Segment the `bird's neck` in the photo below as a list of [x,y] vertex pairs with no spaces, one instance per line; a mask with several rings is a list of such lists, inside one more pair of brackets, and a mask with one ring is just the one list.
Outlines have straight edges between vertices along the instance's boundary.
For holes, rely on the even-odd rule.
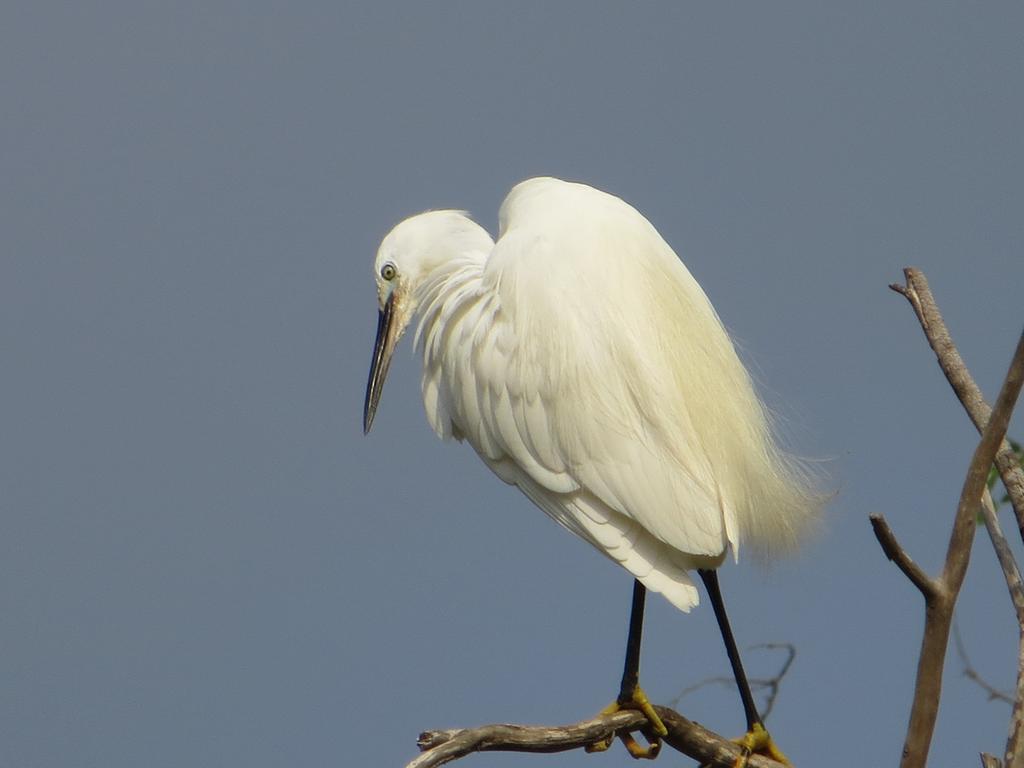
[[464,309],[478,302],[481,296],[480,286],[486,255],[481,253],[465,253],[453,257],[438,265],[421,281],[415,293],[416,311],[420,318],[415,337],[415,346],[422,349],[425,363],[429,364],[431,358],[439,351],[432,342],[439,334],[452,328],[452,324],[461,321],[465,315]]

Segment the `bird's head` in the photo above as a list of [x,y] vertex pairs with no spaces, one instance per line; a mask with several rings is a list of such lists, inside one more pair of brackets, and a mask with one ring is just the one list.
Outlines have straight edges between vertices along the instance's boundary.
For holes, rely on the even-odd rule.
[[468,254],[486,255],[494,245],[490,236],[463,211],[440,210],[422,213],[400,222],[383,240],[378,250],[374,264],[379,310],[378,326],[364,404],[364,433],[368,433],[372,424],[394,350],[414,315],[421,299],[422,289],[438,271],[458,257]]

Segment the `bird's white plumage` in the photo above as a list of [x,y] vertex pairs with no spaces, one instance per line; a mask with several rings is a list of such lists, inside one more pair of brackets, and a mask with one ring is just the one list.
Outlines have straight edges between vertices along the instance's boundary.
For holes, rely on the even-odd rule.
[[815,498],[791,463],[775,446],[763,408],[707,296],[651,224],[623,200],[583,185],[543,177],[517,184],[502,205],[497,244],[462,212],[432,211],[401,222],[383,242],[376,263],[396,265],[398,276],[392,285],[380,285],[382,299],[394,292],[403,325],[419,313],[416,344],[423,356],[423,398],[429,422],[440,436],[467,440],[499,478],[514,484],[551,517],[620,564],[652,590],[686,611],[698,601],[688,570],[718,566],[730,548],[736,554],[742,542],[765,554],[791,547],[816,511]]

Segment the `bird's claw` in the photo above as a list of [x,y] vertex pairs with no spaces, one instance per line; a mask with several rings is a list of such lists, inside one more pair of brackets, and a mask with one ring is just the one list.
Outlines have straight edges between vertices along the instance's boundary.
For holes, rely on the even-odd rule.
[[756,723],[744,736],[734,741],[741,747],[741,754],[735,762],[733,768],[746,768],[750,755],[755,754],[767,757],[785,766],[793,765],[775,743],[766,729],[760,723]]
[[[655,759],[660,752],[661,740],[656,737],[646,746],[641,745],[629,732],[617,734],[631,756],[636,759]],[[585,746],[585,751],[589,753],[603,752],[609,749],[616,735],[604,739]]]
[[[648,746],[643,746],[628,732],[617,734],[630,754],[634,759],[654,759],[659,754],[661,746],[661,737],[667,735],[668,731],[661,719],[657,714],[643,690],[637,686],[629,698],[621,697],[599,713],[601,715],[613,714],[624,709],[638,710],[647,717],[649,726],[648,731],[653,734],[653,739],[645,732],[649,739]],[[586,752],[599,752],[608,750],[614,740],[613,736],[586,746]]]
[[622,733],[620,738],[630,755],[635,759],[655,759],[660,752],[661,744],[662,743],[660,737],[656,737],[648,743],[646,747],[637,742],[630,733]]

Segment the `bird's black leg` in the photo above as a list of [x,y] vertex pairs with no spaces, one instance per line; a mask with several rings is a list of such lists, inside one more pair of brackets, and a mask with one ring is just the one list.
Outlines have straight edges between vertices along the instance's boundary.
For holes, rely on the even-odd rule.
[[[642,746],[628,733],[620,733],[619,737],[633,758],[653,759],[660,751],[660,738],[667,734],[667,730],[638,683],[640,651],[646,589],[642,583],[635,579],[633,591],[632,605],[623,674],[618,697],[611,705],[603,710],[601,714],[610,714],[625,708],[640,710],[647,716],[649,728],[644,731],[650,742],[648,746]],[[611,745],[611,738],[588,746],[587,751],[603,751]]]
[[719,625],[731,667],[738,687],[745,712],[748,730],[753,730],[755,725],[764,726],[753,698],[726,612],[719,585],[717,571],[700,569],[699,573],[709,594],[715,616]]
[[717,571],[700,569],[698,571],[708,592],[740,694],[747,722],[747,734],[739,742],[744,750],[744,756],[736,765],[745,765],[747,755],[751,753],[764,754],[788,766],[790,762],[774,743],[766,730],[753,698],[725,609],[718,581]]
[[618,704],[626,704],[632,701],[638,682],[639,665],[646,592],[645,586],[638,580],[634,580],[631,611],[624,668],[618,699]]

